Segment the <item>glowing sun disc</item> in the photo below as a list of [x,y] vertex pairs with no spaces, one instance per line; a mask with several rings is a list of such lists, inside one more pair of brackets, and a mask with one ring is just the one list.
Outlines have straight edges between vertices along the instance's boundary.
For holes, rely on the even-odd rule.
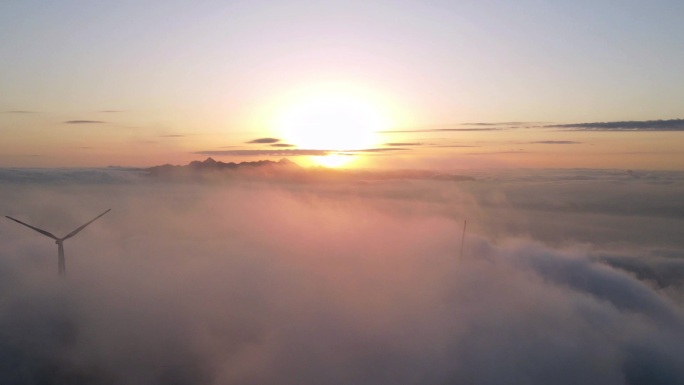
[[347,95],[324,95],[306,100],[289,109],[280,120],[280,130],[285,141],[303,149],[338,150],[355,150],[373,147],[379,141],[377,132],[385,128],[385,122],[382,116],[372,103],[359,97]]

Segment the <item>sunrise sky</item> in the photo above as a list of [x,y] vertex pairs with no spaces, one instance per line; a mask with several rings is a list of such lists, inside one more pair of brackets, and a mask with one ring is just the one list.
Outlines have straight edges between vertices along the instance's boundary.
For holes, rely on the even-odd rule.
[[[148,166],[166,163],[182,164],[209,156],[225,161],[289,158],[303,165],[394,168],[549,167],[575,168],[684,169],[684,117],[684,4],[680,1],[515,1],[128,1],[23,1],[1,1],[0,7],[0,167],[57,167]],[[629,122],[615,125],[575,124],[619,121]]]
[[108,0],[0,0],[0,385],[65,384],[75,385],[230,384],[272,385],[351,384],[396,385],[474,384],[583,385],[684,384],[684,0],[405,0]]

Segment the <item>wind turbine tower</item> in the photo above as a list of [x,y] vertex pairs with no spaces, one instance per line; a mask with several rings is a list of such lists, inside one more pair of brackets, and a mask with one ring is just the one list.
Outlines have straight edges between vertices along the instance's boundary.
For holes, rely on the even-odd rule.
[[66,274],[66,267],[64,250],[63,243],[65,240],[71,238],[77,234],[90,224],[104,215],[112,209],[108,209],[96,217],[84,224],[74,230],[65,236],[61,238],[57,237],[49,232],[35,227],[27,224],[12,217],[6,216],[9,219],[21,224],[55,240],[55,242],[58,246],[58,267],[60,276]]
[[465,239],[466,231],[467,220],[464,220],[463,230],[461,242],[460,252],[459,256],[459,260],[463,260],[463,251]]

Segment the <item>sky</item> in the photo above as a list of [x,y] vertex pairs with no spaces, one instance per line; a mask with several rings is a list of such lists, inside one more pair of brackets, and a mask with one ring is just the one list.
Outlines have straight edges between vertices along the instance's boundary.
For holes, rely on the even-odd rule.
[[[682,1],[132,1],[0,1],[0,382],[14,384],[369,384],[684,384],[684,22]],[[66,276],[58,275],[55,241],[4,215],[62,237],[109,208],[106,214],[65,242]],[[225,162],[253,162],[242,166],[214,163],[208,157]]]
[[[166,163],[181,164],[208,156],[227,161],[288,158],[306,165],[344,165],[373,168],[572,167],[682,170],[682,122],[655,131],[647,124],[636,130],[556,126],[564,124],[628,121],[674,120],[684,117],[684,25],[684,5],[677,1],[516,1],[328,1],[146,1],[93,2],[83,1],[9,1],[0,3],[0,167],[58,167],[149,166]],[[324,160],[284,150],[329,150]],[[493,129],[473,123],[507,123]],[[267,137],[278,141],[249,143]],[[361,154],[347,151],[374,150]],[[311,141],[322,136],[329,141]]]

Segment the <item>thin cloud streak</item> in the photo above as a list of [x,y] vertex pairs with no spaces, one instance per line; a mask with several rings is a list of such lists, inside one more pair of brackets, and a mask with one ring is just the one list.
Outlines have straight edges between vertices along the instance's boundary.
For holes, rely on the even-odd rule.
[[464,155],[486,155],[484,156],[493,155],[508,154],[513,155],[518,154],[522,154],[531,153],[528,151],[524,150],[520,150],[516,151],[515,150],[511,151],[504,151],[484,152],[477,152],[467,153]]
[[543,144],[562,145],[581,144],[582,142],[575,141],[559,140],[546,140],[544,141],[538,141],[524,142],[522,143],[529,144]]
[[66,124],[103,124],[107,122],[96,120],[71,120],[63,122]]
[[[323,150],[305,149],[259,150],[213,150],[192,152],[194,154],[212,156],[307,156],[323,156],[337,153],[350,155],[364,153],[381,153],[405,151],[410,151],[410,149],[404,148],[369,148],[371,149],[347,150]],[[272,147],[285,147],[283,146],[276,146],[272,145]],[[285,146],[290,147],[290,145]]]
[[425,144],[418,142],[394,142],[392,143],[385,143],[386,146],[400,147],[403,146],[421,146]]
[[369,149],[351,150],[346,150],[342,152],[351,153],[377,153],[388,152],[405,151],[409,151],[412,149],[393,147],[391,148],[373,148]]
[[498,131],[507,129],[505,128],[440,128],[436,128],[432,129],[425,129],[403,130],[390,130],[378,131],[378,133],[384,133],[382,134],[393,133],[414,133],[445,132],[471,132]]
[[246,143],[253,144],[267,144],[276,143],[280,142],[280,139],[267,137],[265,138],[260,138],[249,141]]
[[434,145],[430,147],[445,148],[478,148],[483,146],[477,145]]
[[428,126],[389,130],[378,131],[378,133],[419,133],[442,132],[478,132],[495,131],[526,128],[537,127],[541,124],[537,122],[500,122],[488,123],[482,122],[480,123],[446,124],[442,125]]
[[668,120],[633,121],[599,122],[550,125],[545,127],[560,128],[582,131],[684,131],[684,119],[672,119]]
[[495,122],[491,123],[483,122],[480,122],[476,123],[463,123],[464,126],[472,125],[477,126],[518,126],[527,125],[525,126],[534,125],[538,125],[542,122]]
[[334,152],[329,150],[320,150],[298,149],[284,149],[282,150],[213,150],[192,152],[194,154],[212,156],[300,156],[304,155],[317,156],[323,156]]

